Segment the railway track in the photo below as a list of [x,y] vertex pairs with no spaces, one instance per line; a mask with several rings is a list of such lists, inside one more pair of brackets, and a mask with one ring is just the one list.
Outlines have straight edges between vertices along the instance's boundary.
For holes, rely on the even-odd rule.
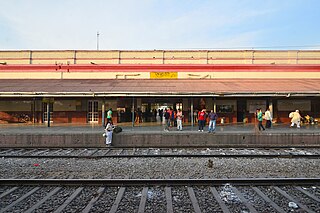
[[157,157],[218,157],[222,158],[231,157],[260,158],[320,158],[320,150],[316,148],[269,148],[265,149],[261,148],[183,148],[160,148],[162,149],[154,148],[86,148],[66,148],[62,149],[52,148],[39,148],[29,149],[19,148],[15,149],[11,148],[0,148],[0,157],[5,158],[111,158],[120,158]]
[[0,212],[122,212],[225,212],[320,212],[320,179],[291,179],[279,178],[255,179],[250,179],[87,179],[83,180],[73,179],[0,179]]

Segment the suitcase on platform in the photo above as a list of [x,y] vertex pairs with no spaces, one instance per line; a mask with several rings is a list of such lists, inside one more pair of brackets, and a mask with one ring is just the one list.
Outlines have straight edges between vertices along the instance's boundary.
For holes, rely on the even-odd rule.
[[113,130],[114,133],[118,133],[122,132],[122,128],[118,126],[116,126]]

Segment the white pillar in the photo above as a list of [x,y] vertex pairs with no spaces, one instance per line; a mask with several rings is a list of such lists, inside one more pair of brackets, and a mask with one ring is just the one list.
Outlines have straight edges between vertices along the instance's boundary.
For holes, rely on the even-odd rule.
[[135,117],[134,118],[135,108],[135,104],[134,97],[132,97],[132,127],[134,127]]
[[194,126],[194,122],[192,121],[194,121],[193,112],[194,112],[193,105],[193,98],[191,98],[191,126],[193,127]]
[[105,104],[103,101],[102,106],[102,110],[101,108],[102,112],[102,126],[105,126]]
[[271,116],[273,119],[273,104],[272,100],[269,100],[269,106],[268,106],[270,110]]

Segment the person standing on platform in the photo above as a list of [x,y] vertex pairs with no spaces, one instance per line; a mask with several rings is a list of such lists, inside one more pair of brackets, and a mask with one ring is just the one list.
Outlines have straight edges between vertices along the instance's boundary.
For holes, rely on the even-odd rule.
[[163,109],[158,109],[158,113],[160,118],[160,123],[162,123],[163,119]]
[[170,108],[170,113],[171,127],[174,127],[175,125],[176,118],[176,114],[175,110]]
[[105,129],[105,135],[106,141],[105,139],[106,146],[111,146],[112,144],[112,140],[113,126],[111,122],[108,122]]
[[291,126],[289,127],[294,127],[295,123],[297,126],[297,128],[300,128],[301,114],[300,116],[299,110],[294,111],[296,112],[291,112],[289,115],[290,118],[292,118],[291,121]]
[[179,108],[178,111],[176,115],[177,119],[176,117],[177,121],[177,129],[178,131],[182,131],[182,123],[183,115],[181,110]]
[[266,126],[264,127],[268,128],[271,128],[272,120],[272,118],[271,113],[269,108],[268,107],[265,113]]
[[260,132],[262,128],[263,131],[264,129],[265,131],[265,129],[262,123],[263,119],[263,114],[261,110],[261,108],[259,108],[258,110],[257,108],[257,112],[258,126]]
[[142,121],[142,112],[140,108],[138,108],[136,112],[135,124],[136,123],[141,123]]
[[206,111],[207,110],[203,109],[202,110],[198,112],[198,120],[199,130],[197,131],[202,131],[203,133],[204,124],[205,126],[206,115]]
[[170,110],[169,109],[165,109],[164,115],[166,124],[166,126],[164,130],[167,131],[169,131],[170,123]]
[[138,113],[139,123],[142,123],[143,121],[143,117],[142,119],[143,116],[142,115],[143,113],[141,109],[139,107],[138,109]]
[[152,110],[154,119],[155,123],[157,119],[156,120],[157,116],[157,110],[155,109]]
[[208,116],[209,119],[209,123],[208,132],[211,133],[215,131],[216,123],[216,119],[217,121],[218,116],[212,109]]

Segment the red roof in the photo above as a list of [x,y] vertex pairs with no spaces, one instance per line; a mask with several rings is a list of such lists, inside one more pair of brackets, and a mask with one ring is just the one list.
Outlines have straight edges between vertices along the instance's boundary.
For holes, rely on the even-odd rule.
[[236,96],[280,96],[289,94],[293,96],[295,95],[302,96],[320,96],[320,79],[229,79],[164,79],[98,79],[87,79],[83,80],[79,79],[67,79],[57,80],[53,79],[49,80],[39,79],[0,79],[0,96],[66,96],[116,96],[120,95],[127,96],[147,96],[151,95],[156,96]]

